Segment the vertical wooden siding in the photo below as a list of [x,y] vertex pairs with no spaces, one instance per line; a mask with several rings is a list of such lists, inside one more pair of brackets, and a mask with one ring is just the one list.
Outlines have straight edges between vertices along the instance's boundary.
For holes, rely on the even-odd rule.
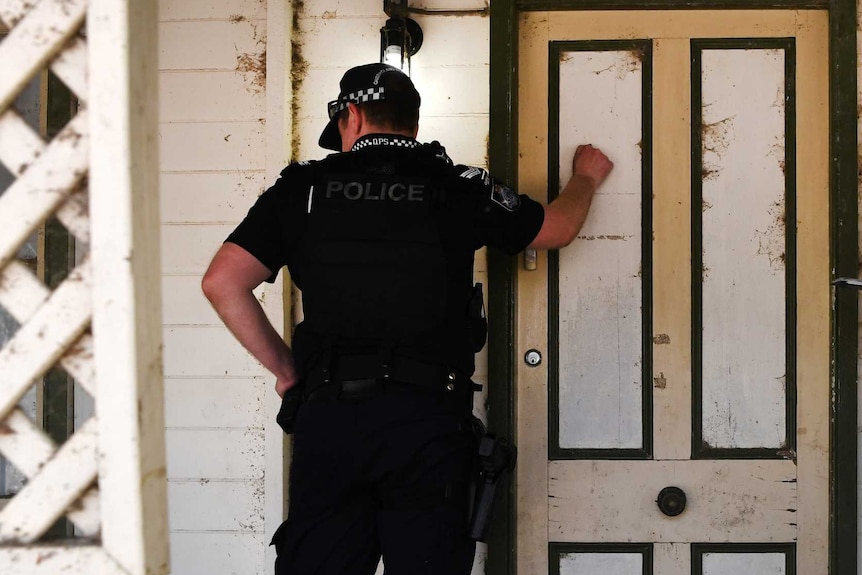
[[[281,447],[267,442],[267,427],[273,427],[277,403],[270,375],[233,340],[200,292],[200,279],[215,250],[274,176],[266,173],[267,145],[267,4],[266,0],[160,0],[160,92],[162,269],[169,512],[173,573],[222,575],[270,572],[272,558],[267,550],[274,524],[281,519],[280,497],[266,498],[268,449],[278,451],[276,462],[281,459]],[[283,325],[280,283],[259,289],[259,297],[276,327]]]

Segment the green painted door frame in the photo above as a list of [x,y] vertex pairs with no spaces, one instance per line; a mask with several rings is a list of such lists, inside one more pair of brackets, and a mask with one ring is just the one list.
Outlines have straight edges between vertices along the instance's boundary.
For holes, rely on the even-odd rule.
[[[550,10],[697,9],[824,9],[830,13],[830,257],[832,277],[857,277],[859,273],[857,215],[857,131],[856,6],[853,0],[583,0],[493,0],[490,9],[490,119],[489,160],[491,173],[514,184],[517,180],[518,13],[526,11]],[[830,575],[856,573],[857,491],[857,291],[836,290],[832,310],[832,397],[830,431]],[[511,438],[514,427],[513,385],[517,352],[514,347],[515,282],[517,259],[492,250],[488,253],[489,281],[493,287],[489,291],[489,427]],[[515,489],[510,481],[498,506],[489,540],[488,575],[515,575]]]

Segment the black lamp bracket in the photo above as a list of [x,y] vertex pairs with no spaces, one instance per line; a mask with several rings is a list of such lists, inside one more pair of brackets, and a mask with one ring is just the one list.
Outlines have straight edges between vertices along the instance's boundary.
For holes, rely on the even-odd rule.
[[407,19],[410,8],[408,5],[408,0],[384,0],[384,11],[386,15],[390,17]]
[[406,18],[408,14],[413,14],[429,16],[463,16],[467,15],[488,16],[490,12],[487,1],[485,2],[486,6],[480,9],[442,10],[431,10],[422,8],[410,7],[407,0],[384,0],[384,12],[389,16],[403,17]]
[[393,23],[396,29],[400,28],[406,32],[410,39],[410,43],[406,47],[408,52],[404,55],[411,57],[417,53],[421,46],[423,41],[423,36],[422,29],[416,21],[408,17],[410,10],[408,4],[408,0],[384,0],[384,11],[390,19],[384,28],[389,28]]

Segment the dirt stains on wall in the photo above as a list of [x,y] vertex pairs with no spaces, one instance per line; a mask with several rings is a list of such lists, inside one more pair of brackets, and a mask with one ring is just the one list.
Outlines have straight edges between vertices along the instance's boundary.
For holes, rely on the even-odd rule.
[[308,63],[304,58],[302,53],[303,43],[303,36],[300,24],[300,20],[304,14],[305,7],[303,0],[293,0],[292,5],[293,11],[291,41],[291,56],[290,79],[294,96],[291,102],[291,122],[294,127],[292,131],[290,157],[291,161],[296,161],[299,155],[301,140],[297,127],[299,120],[300,106],[299,99],[296,95],[300,93],[301,87],[308,70]]
[[260,52],[245,52],[237,54],[237,60],[236,71],[242,74],[245,80],[247,89],[254,93],[261,93],[265,91],[266,85],[266,34],[261,33],[256,22],[240,14],[234,14],[229,17],[231,24],[249,26],[251,34],[251,38],[260,48]]
[[237,62],[236,71],[242,73],[246,79],[247,84],[250,89],[258,93],[263,92],[266,87],[266,50],[264,49],[261,53],[255,54],[244,53],[237,55]]

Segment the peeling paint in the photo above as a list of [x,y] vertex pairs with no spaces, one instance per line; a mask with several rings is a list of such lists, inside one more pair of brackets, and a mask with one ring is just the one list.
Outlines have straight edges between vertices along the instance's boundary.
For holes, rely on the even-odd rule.
[[658,376],[653,378],[654,384],[655,389],[666,389],[667,385],[667,379],[662,371]]
[[711,153],[720,159],[727,150],[733,139],[734,134],[733,129],[733,122],[736,116],[730,116],[719,121],[701,126],[702,156],[703,160],[702,177],[704,181],[711,180],[718,176],[718,166],[708,160],[707,153]]
[[671,342],[670,336],[667,334],[656,334],[653,338],[653,344],[659,345],[670,344]]
[[607,72],[612,72],[617,79],[622,80],[628,75],[641,69],[644,54],[642,50],[638,49],[616,52],[618,58],[611,66],[594,72],[597,76]]
[[266,49],[260,53],[256,54],[245,53],[237,55],[237,62],[236,71],[242,73],[245,77],[252,91],[259,93],[265,90],[266,84]]
[[756,230],[758,246],[757,255],[764,255],[768,257],[771,269],[777,272],[785,269],[786,257],[785,249],[786,239],[785,235],[786,219],[785,201],[783,197],[778,201],[774,202],[769,209],[769,213],[773,218],[773,222],[768,226],[766,230]]
[[586,241],[601,240],[618,240],[627,241],[628,238],[633,236],[619,235],[590,235],[588,236],[577,236],[577,239],[588,240]]
[[785,142],[782,136],[775,136],[775,142],[770,147],[770,149],[767,155],[776,158],[778,166],[782,174],[786,174],[786,159]]
[[797,454],[795,450],[787,448],[787,449],[780,450],[776,453],[781,457],[788,460],[792,460],[794,464],[797,464]]
[[710,168],[708,168],[704,165],[701,172],[701,178],[703,182],[707,181],[714,180],[718,174],[717,170]]

